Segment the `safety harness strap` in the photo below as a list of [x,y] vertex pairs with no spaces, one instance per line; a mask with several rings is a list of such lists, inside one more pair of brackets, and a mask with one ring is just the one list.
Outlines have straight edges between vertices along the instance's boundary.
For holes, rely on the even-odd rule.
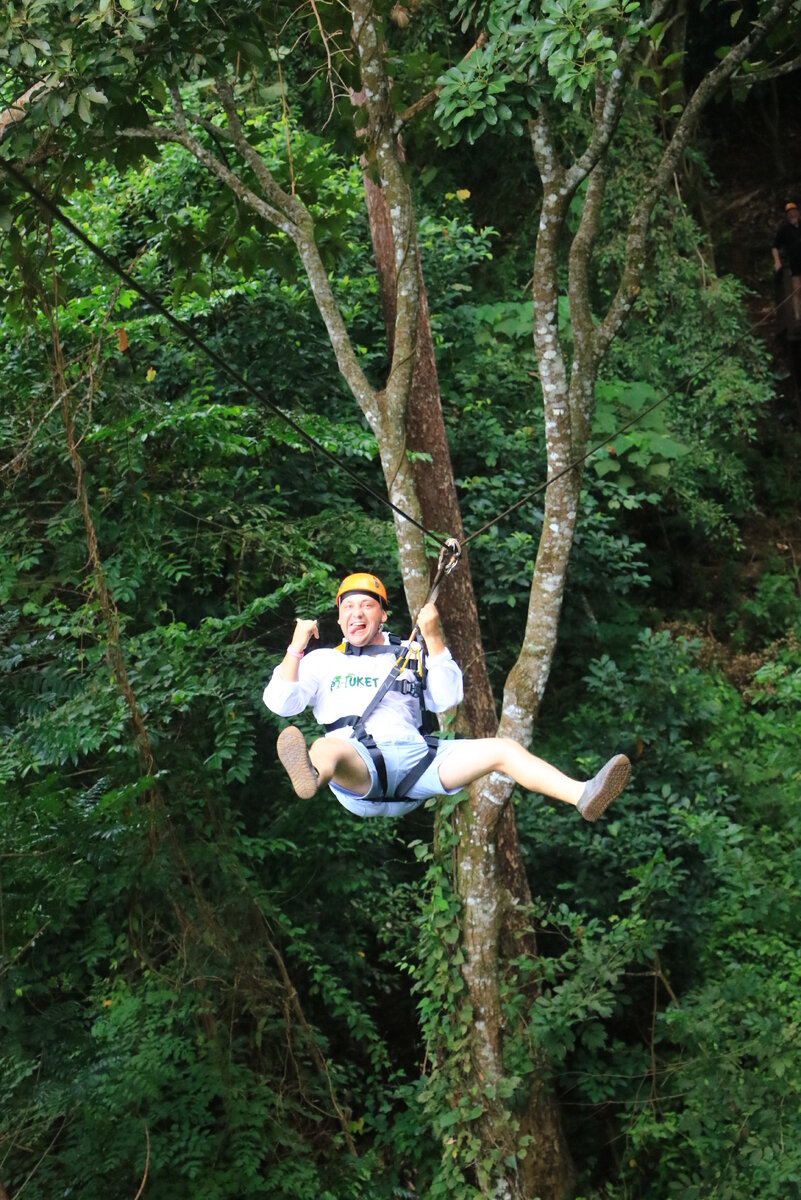
[[325,724],[324,727],[327,733],[347,726],[355,726],[359,719],[358,714],[351,714],[340,718],[334,721]]
[[386,765],[382,754],[371,735],[365,732],[357,739],[369,752],[377,771],[381,794],[376,797],[368,797],[369,800],[377,802],[393,798],[387,796],[388,784]]
[[[391,670],[368,704],[361,716],[353,714],[344,716],[325,725],[326,733],[348,726],[353,726],[351,736],[360,742],[370,755],[375,767],[380,787],[380,795],[368,799],[373,802],[404,798],[436,756],[436,739],[425,737],[428,747],[426,755],[399,782],[392,796],[388,796],[388,776],[384,758],[373,737],[366,731],[365,722],[391,689],[419,700],[423,723],[425,723],[424,681],[426,676],[425,655],[424,646],[420,652],[420,674],[409,680],[398,679],[399,674],[405,669],[414,652],[414,646],[409,646],[398,654]],[[403,640],[394,635],[389,635],[391,644],[356,648],[344,642],[345,654],[369,652],[379,653],[388,652],[395,653]]]
[[[426,735],[427,752],[423,757],[399,782],[392,796],[387,795],[388,779],[385,761],[381,752],[373,737],[365,732],[358,740],[368,751],[375,766],[381,790],[381,795],[367,798],[371,802],[382,802],[386,800],[405,798],[436,757],[438,748],[438,738],[432,735]],[[325,726],[327,731],[357,723],[358,717],[352,715],[340,719]]]
[[425,738],[427,745],[427,753],[403,778],[399,783],[394,794],[394,799],[401,799],[405,798],[436,757],[438,748],[438,739],[430,735]]
[[365,727],[366,721],[372,714],[381,702],[388,691],[397,686],[399,673],[405,668],[406,660],[400,655],[385,679],[380,686],[355,724],[352,736],[361,740],[366,731]]
[[[421,710],[421,717],[425,717],[427,711],[424,704],[423,695],[424,685],[418,677],[412,680],[396,680],[390,690],[412,697],[420,702]],[[350,714],[323,725],[327,733],[348,726],[354,726],[354,728],[364,720],[364,714],[361,718],[358,714]]]

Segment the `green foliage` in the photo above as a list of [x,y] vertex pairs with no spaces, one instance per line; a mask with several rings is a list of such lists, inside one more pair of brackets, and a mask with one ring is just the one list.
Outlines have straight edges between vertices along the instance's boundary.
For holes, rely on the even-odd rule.
[[737,614],[731,614],[737,621],[732,640],[734,646],[751,645],[763,645],[781,636],[786,630],[799,627],[801,620],[801,597],[799,593],[799,581],[797,568],[790,573],[766,569],[758,578],[752,596],[742,601]]
[[615,0],[546,0],[535,12],[517,0],[502,0],[484,5],[469,0],[455,4],[453,15],[461,20],[463,30],[475,23],[487,32],[486,43],[442,75],[436,115],[447,135],[456,142],[462,138],[472,145],[489,127],[508,128],[515,136],[523,134],[523,122],[547,101],[570,106],[592,87],[599,75],[607,79],[617,62],[616,44],[622,36],[637,37],[640,3]]
[[[610,474],[618,475],[616,483],[624,493],[635,484],[635,477],[625,468],[636,467],[640,482],[652,485],[670,474],[671,464],[689,453],[688,447],[671,434],[664,413],[657,407],[664,395],[645,382],[627,384],[617,380],[600,382],[596,392],[596,405],[593,422],[593,437],[601,438],[606,433],[611,439],[606,454],[596,454],[591,463],[593,471],[601,478]],[[624,433],[617,433],[618,429],[627,423],[633,426]]]

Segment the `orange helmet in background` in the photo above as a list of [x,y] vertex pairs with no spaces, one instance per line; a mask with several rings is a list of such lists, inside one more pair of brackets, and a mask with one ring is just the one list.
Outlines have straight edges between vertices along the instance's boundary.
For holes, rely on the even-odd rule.
[[384,609],[388,608],[387,592],[381,580],[373,574],[362,572],[347,575],[342,581],[336,595],[336,603],[338,608],[342,599],[345,595],[356,592],[369,595],[380,601]]

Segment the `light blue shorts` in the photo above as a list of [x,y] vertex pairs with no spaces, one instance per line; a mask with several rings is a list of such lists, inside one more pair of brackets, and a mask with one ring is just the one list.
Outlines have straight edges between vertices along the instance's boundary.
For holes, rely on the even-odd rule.
[[[456,794],[461,788],[445,789],[440,782],[439,767],[444,759],[460,745],[459,741],[447,740],[440,743],[436,756],[410,790],[408,797],[402,800],[372,800],[368,797],[383,795],[374,761],[366,747],[354,738],[349,742],[361,756],[370,775],[371,785],[367,795],[360,796],[333,783],[328,785],[341,805],[355,815],[363,817],[388,816],[392,817],[405,815],[417,809],[431,796]],[[426,755],[428,747],[422,738],[408,741],[376,743],[384,759],[387,773],[387,789],[390,794],[405,776]]]

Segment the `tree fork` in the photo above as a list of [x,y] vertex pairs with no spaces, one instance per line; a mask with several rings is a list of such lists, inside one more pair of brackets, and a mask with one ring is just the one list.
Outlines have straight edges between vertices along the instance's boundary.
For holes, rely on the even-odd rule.
[[[427,294],[418,255],[419,289],[415,359],[410,392],[405,415],[405,443],[408,451],[430,455],[431,462],[414,458],[413,473],[423,524],[464,541],[464,531],[442,410]],[[450,575],[437,600],[455,657],[465,667],[465,699],[458,720],[458,731],[477,737],[492,737],[497,729],[497,717],[483,649],[468,554],[464,549],[458,569]],[[394,339],[396,278],[394,267],[394,244],[384,193],[364,171],[365,196],[390,356]]]

